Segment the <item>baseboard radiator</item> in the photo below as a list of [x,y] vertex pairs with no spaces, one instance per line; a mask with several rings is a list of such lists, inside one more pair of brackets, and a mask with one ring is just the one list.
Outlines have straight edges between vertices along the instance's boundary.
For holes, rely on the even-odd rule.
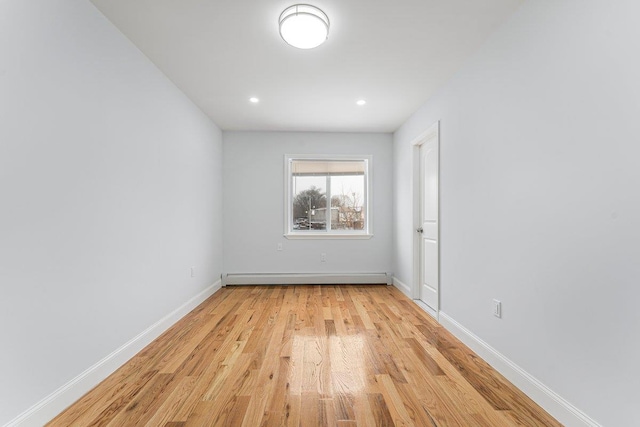
[[392,282],[392,274],[388,273],[281,273],[250,273],[246,274],[235,273],[231,274],[222,274],[222,286],[233,285],[285,285],[308,284],[385,284],[390,285]]

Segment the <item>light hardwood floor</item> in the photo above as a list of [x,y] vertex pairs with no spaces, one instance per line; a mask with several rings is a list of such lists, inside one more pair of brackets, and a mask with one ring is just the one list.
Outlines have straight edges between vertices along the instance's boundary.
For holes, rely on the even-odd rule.
[[346,286],[260,286],[224,288],[207,300],[104,381],[52,421],[49,426],[282,426],[503,426],[557,426],[561,425],[394,288],[380,285]]

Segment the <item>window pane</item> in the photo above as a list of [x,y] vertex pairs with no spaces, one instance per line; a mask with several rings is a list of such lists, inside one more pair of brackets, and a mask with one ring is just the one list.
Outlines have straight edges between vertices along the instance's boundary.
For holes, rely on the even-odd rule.
[[326,201],[326,177],[322,176],[292,176],[293,195],[292,218],[292,229],[296,231],[327,230]]
[[331,226],[333,230],[364,230],[365,214],[365,182],[363,174],[354,176],[344,175],[338,176],[331,176],[331,202],[332,212],[336,211],[333,217]]

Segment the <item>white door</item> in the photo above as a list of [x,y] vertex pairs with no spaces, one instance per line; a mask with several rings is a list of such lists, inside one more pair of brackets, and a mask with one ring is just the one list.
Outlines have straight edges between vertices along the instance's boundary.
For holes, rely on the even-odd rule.
[[430,139],[419,147],[420,171],[419,179],[420,185],[420,225],[417,231],[420,235],[420,286],[419,299],[437,312],[439,308],[439,196],[439,156],[438,137]]

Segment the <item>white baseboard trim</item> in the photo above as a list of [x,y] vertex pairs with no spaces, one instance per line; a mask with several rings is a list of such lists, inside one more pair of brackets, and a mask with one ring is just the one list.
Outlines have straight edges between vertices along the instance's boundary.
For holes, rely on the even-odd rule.
[[221,288],[221,281],[219,280],[158,321],[107,356],[55,391],[9,422],[4,427],[20,427],[42,426],[48,422],[102,381],[139,352],[150,343],[205,300]]
[[599,423],[592,419],[530,374],[488,344],[444,312],[440,311],[439,320],[442,325],[511,382],[550,414],[567,427],[602,427]]
[[391,275],[384,273],[250,273],[246,274],[234,273],[225,275],[223,277],[224,286],[229,285],[284,285],[307,284],[390,284]]
[[399,280],[395,277],[393,277],[393,281],[392,284],[408,297],[413,300],[413,294],[412,296],[411,288],[407,285]]

